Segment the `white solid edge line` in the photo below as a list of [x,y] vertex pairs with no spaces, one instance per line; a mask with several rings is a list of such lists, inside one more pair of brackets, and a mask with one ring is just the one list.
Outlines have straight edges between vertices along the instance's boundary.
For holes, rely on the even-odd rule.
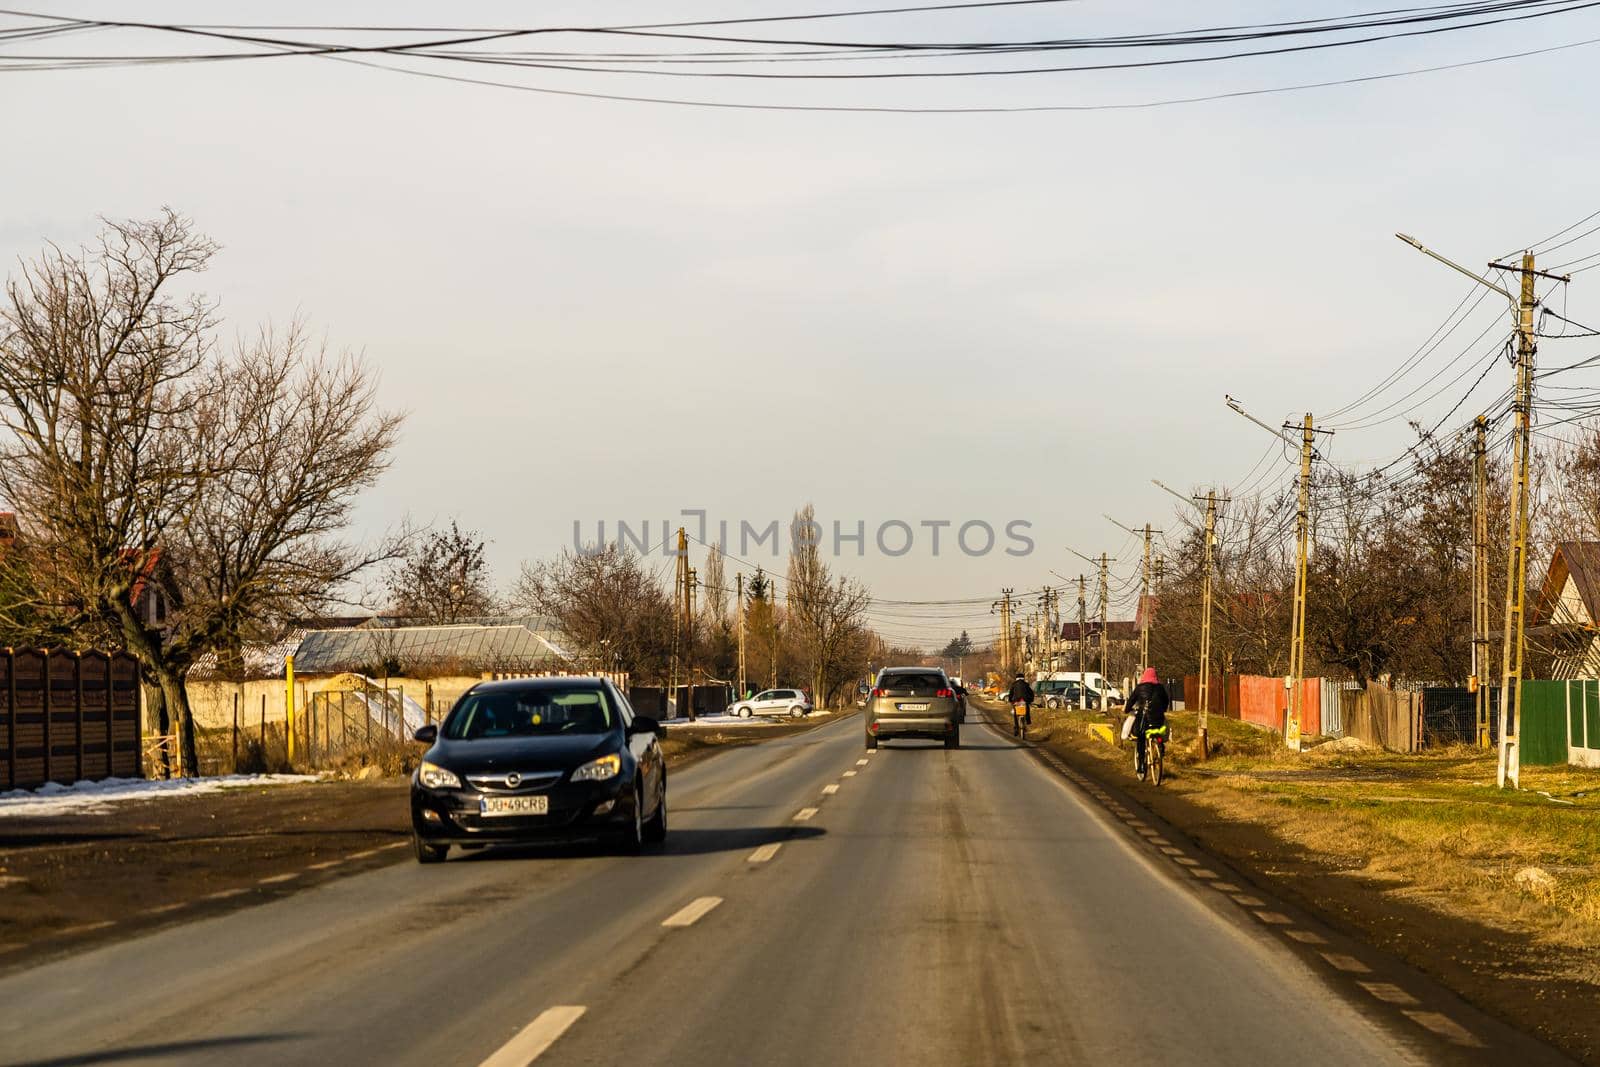
[[481,1067],[525,1067],[551,1047],[586,1011],[584,1006],[555,1006],[543,1012],[482,1063]]
[[772,859],[777,853],[781,846],[781,842],[775,842],[761,846],[750,855],[747,861],[751,863],[763,863]]
[[662,922],[663,927],[686,927],[692,925],[705,915],[722,903],[722,898],[709,896],[696,899]]

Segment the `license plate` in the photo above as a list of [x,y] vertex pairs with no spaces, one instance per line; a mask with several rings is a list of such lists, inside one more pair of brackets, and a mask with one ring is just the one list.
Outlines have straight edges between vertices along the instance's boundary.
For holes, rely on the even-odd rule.
[[484,797],[480,798],[480,813],[485,816],[543,815],[548,814],[549,798],[545,794],[528,796]]
[[928,710],[929,705],[925,703],[902,703],[897,705],[899,710],[908,711],[924,711]]

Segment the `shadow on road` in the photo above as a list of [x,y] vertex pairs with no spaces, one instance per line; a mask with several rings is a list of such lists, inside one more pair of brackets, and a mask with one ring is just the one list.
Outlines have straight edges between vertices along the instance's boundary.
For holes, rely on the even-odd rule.
[[[695,855],[751,850],[767,844],[818,838],[827,832],[818,827],[765,826],[721,829],[671,829],[664,845],[657,848],[648,847],[636,858],[645,859],[664,856]],[[526,860],[585,859],[614,853],[602,842],[564,842],[544,845],[492,845],[464,853],[457,862],[480,862]]]
[[303,1034],[257,1034],[231,1036],[130,1046],[51,1058],[16,1062],[13,1067],[75,1067],[79,1065],[107,1064],[122,1062],[190,1057],[199,1057],[202,1061],[211,1060],[228,1048],[266,1044],[299,1039]]

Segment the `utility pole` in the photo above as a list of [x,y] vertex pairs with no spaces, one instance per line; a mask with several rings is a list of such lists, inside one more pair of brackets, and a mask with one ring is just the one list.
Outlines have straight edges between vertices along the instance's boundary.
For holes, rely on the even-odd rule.
[[[1211,672],[1211,626],[1212,622],[1215,533],[1218,497],[1214,490],[1206,493],[1202,580],[1201,632],[1200,636],[1197,723],[1199,753],[1202,760],[1208,759],[1208,719]],[[1152,482],[1190,507],[1197,507],[1198,496],[1185,496],[1158,480]]]
[[1199,747],[1201,759],[1208,759],[1208,719],[1211,672],[1211,637],[1216,506],[1217,500],[1216,493],[1212,491],[1207,493],[1207,504],[1204,537],[1204,569],[1202,581],[1202,609],[1198,721]]
[[1522,256],[1520,296],[1518,302],[1515,402],[1516,423],[1513,444],[1510,518],[1511,526],[1507,566],[1502,683],[1500,698],[1500,741],[1497,778],[1502,789],[1509,778],[1513,788],[1520,788],[1520,685],[1524,668],[1525,604],[1529,511],[1528,500],[1535,347],[1534,337],[1535,283],[1535,258],[1530,251]]
[[[1097,559],[1085,556],[1069,548],[1072,553],[1080,558],[1097,566],[1099,570],[1100,626],[1100,673],[1104,684],[1110,685],[1107,675],[1109,650],[1108,646],[1109,564],[1114,561],[1104,553]],[[1082,654],[1080,647],[1080,680],[1087,689],[1087,684],[1081,670]],[[1080,608],[1082,603],[1082,580],[1080,576]],[[1080,629],[1080,642],[1083,633]],[[1103,706],[1102,711],[1109,710]]]
[[694,667],[693,660],[694,638],[694,620],[696,604],[697,574],[695,568],[689,567],[686,572],[685,593],[685,627],[687,651],[686,667],[688,716],[692,722],[696,717],[694,705]]
[[[1296,570],[1291,631],[1290,670],[1287,680],[1290,689],[1289,706],[1284,727],[1285,745],[1296,752],[1301,750],[1301,724],[1304,700],[1305,639],[1307,588],[1307,568],[1310,538],[1310,481],[1312,460],[1319,458],[1314,447],[1316,433],[1333,434],[1331,430],[1315,428],[1312,414],[1307,412],[1301,425],[1299,489],[1296,529]],[[1286,442],[1295,443],[1286,433],[1298,427],[1287,422],[1277,429],[1248,414],[1234,397],[1226,396],[1225,400],[1232,410]]]
[[991,613],[998,610],[1000,621],[1000,662],[1002,675],[1011,673],[1012,645],[1012,634],[1010,616],[1011,598],[1014,591],[1012,588],[1003,588],[1001,599],[991,604]]
[[677,708],[680,652],[682,642],[686,603],[687,553],[687,540],[685,528],[680,527],[677,534],[677,547],[674,586],[674,629],[670,676],[670,698],[674,703],[674,711],[682,711]]
[[1490,269],[1520,274],[1518,294],[1427,248],[1407,234],[1395,235],[1420,251],[1506,297],[1516,315],[1516,370],[1513,407],[1516,417],[1513,445],[1506,588],[1499,720],[1500,732],[1497,780],[1502,789],[1509,778],[1513,789],[1520,786],[1520,685],[1525,663],[1525,608],[1528,528],[1528,497],[1535,354],[1534,312],[1538,305],[1534,279],[1538,277],[1568,283],[1571,277],[1535,270],[1535,255],[1525,251],[1520,266],[1490,262]]
[[1304,417],[1301,446],[1299,493],[1296,526],[1297,533],[1296,564],[1290,658],[1290,694],[1288,715],[1285,727],[1285,744],[1293,751],[1301,751],[1301,725],[1304,699],[1303,688],[1305,646],[1308,546],[1310,527],[1310,482],[1315,436],[1313,416],[1308,412]]
[[1087,710],[1087,688],[1085,674],[1086,667],[1085,660],[1087,624],[1086,599],[1087,577],[1081,573],[1078,577],[1078,649],[1079,711]]
[[[1109,645],[1108,634],[1108,620],[1109,592],[1108,577],[1109,559],[1103,552],[1100,562],[1099,594],[1100,598],[1100,673],[1103,686],[1109,687],[1108,666]],[[1110,710],[1103,706],[1102,711]]]
[[1120,528],[1134,535],[1143,537],[1143,552],[1141,570],[1141,589],[1137,615],[1140,620],[1140,641],[1139,668],[1140,672],[1150,665],[1149,654],[1149,628],[1148,603],[1152,573],[1152,534],[1163,532],[1158,530],[1153,530],[1150,524],[1146,523],[1142,530],[1127,526],[1108,515],[1103,516]]
[[1485,682],[1488,664],[1489,638],[1489,591],[1486,417],[1478,416],[1475,421],[1473,451],[1474,482],[1473,547],[1472,687],[1475,704],[1475,736],[1478,747],[1486,749],[1490,746],[1489,690]]
[[740,572],[736,577],[737,643],[736,699],[744,699],[745,695],[746,662],[745,653],[745,621],[743,576]]

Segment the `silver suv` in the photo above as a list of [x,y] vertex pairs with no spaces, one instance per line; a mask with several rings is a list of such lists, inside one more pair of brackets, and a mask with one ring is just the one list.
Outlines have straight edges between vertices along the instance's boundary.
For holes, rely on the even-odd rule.
[[925,667],[889,667],[880,671],[865,710],[866,749],[876,749],[880,740],[903,737],[918,737],[943,741],[947,749],[959,748],[959,709],[954,687],[942,669]]

